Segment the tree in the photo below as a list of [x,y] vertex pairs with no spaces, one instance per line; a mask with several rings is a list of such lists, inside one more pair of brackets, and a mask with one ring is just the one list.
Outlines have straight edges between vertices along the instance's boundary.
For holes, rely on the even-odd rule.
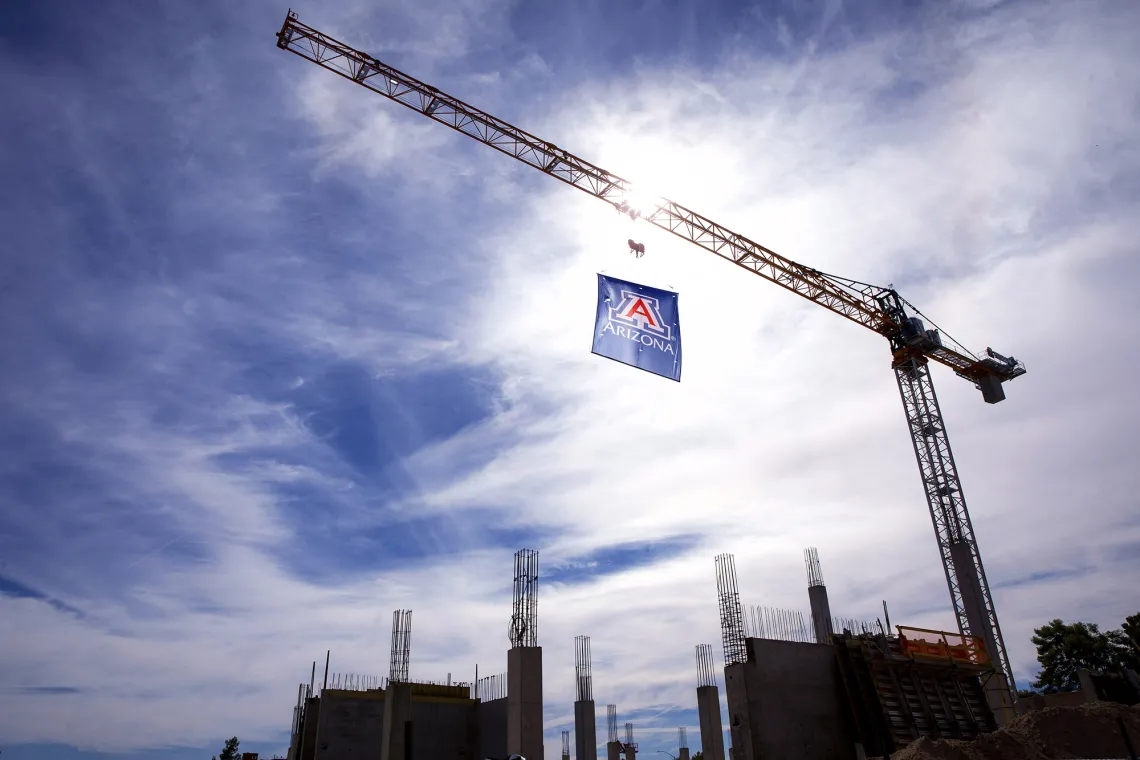
[[1119,634],[1120,644],[1123,650],[1122,659],[1124,666],[1140,672],[1140,611],[1126,618],[1119,631],[1111,632]]
[[1115,671],[1120,669],[1128,653],[1123,644],[1124,635],[1120,631],[1100,632],[1097,624],[1079,622],[1067,624],[1060,619],[1055,619],[1035,630],[1032,641],[1036,647],[1041,671],[1033,686],[1046,692],[1071,691],[1079,688],[1078,670],[1082,668],[1097,672]]
[[692,754],[690,760],[704,760],[703,751],[699,750]]
[[240,740],[235,736],[226,740],[222,752],[218,755],[212,758],[212,760],[239,760],[240,756],[238,750]]

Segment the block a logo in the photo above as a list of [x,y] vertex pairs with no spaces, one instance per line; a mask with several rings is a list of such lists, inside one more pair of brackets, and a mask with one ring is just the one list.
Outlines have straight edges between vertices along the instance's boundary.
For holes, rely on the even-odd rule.
[[610,307],[609,316],[611,320],[660,337],[667,341],[671,341],[671,326],[665,323],[660,314],[659,301],[655,297],[641,295],[633,291],[621,290],[622,299],[617,307]]

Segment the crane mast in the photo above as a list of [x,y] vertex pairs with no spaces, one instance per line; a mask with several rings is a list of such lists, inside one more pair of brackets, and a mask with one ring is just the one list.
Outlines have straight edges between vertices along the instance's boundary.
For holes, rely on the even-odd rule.
[[639,189],[631,182],[420,81],[305,24],[290,10],[277,37],[277,46],[405,106],[605,202],[633,218],[641,218],[889,339],[895,372],[960,632],[980,637],[997,672],[987,687],[990,703],[1001,716],[1012,704],[1015,683],[929,369],[931,360],[949,367],[958,375],[974,383],[989,404],[1004,400],[1003,383],[1026,373],[1023,363],[988,349],[979,357],[923,322],[918,311],[894,290],[820,272],[787,258],[665,197],[639,197]]

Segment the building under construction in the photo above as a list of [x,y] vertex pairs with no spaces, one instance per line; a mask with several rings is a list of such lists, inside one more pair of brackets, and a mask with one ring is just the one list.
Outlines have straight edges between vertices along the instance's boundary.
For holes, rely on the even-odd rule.
[[[716,557],[717,590],[725,665],[724,673],[733,760],[790,757],[819,760],[885,756],[921,737],[971,739],[996,728],[999,721],[1012,717],[1012,712],[994,714],[1001,695],[990,692],[995,683],[1005,687],[979,638],[899,626],[893,634],[880,620],[870,624],[832,618],[815,549],[807,550],[811,624],[796,612],[742,606],[732,554]],[[711,685],[710,649],[698,653],[698,699],[706,758],[723,760],[723,749],[719,747],[719,714],[706,722],[715,694],[706,696]]]
[[328,655],[323,676],[318,684],[315,662],[308,683],[299,685],[288,756],[289,760],[340,760],[350,758],[377,758],[381,760],[470,760],[519,754],[531,760],[542,760],[542,661],[537,639],[538,551],[523,549],[515,554],[514,588],[507,673],[464,683],[414,681],[410,678],[411,610],[396,610],[393,617],[389,671],[387,678],[328,672]]
[[[829,274],[793,261],[669,199],[652,197],[644,204],[639,186],[307,25],[290,10],[277,36],[277,46],[592,196],[634,219],[641,219],[874,332],[886,340],[944,569],[960,637],[920,632],[890,634],[889,625],[835,636],[825,591],[815,555],[808,555],[811,629],[795,614],[744,617],[729,556],[718,558],[718,582],[727,692],[735,757],[843,757],[861,745],[898,744],[907,735],[962,736],[985,729],[1012,713],[1014,688],[1012,672],[930,370],[931,363],[942,364],[979,389],[987,404],[1005,399],[1004,383],[1026,374],[1022,362],[989,349],[976,354],[952,339],[893,288]],[[541,758],[541,685],[541,652],[527,624],[526,602],[517,586],[508,667],[508,742],[510,751]],[[769,726],[794,703],[801,706],[805,717],[785,730]],[[622,743],[612,725],[609,745],[635,745],[631,732]],[[702,725],[711,721],[711,705],[701,709]],[[888,730],[866,716],[884,714]],[[630,240],[629,247],[640,255],[645,247]],[[788,699],[780,702],[770,695],[787,692]],[[976,681],[983,706],[976,707]],[[828,748],[807,749],[825,741]],[[774,666],[783,657],[785,669]]]

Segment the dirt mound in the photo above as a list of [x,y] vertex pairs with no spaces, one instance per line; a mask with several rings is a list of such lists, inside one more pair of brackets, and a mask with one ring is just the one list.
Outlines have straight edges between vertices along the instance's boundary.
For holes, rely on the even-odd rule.
[[1072,707],[1047,708],[1020,716],[995,733],[984,735],[973,741],[920,739],[892,755],[890,760],[1061,760],[1077,758],[1127,758],[1128,752],[1116,720],[1122,717],[1134,750],[1140,752],[1140,706],[1131,707],[1105,702],[1094,702]]

